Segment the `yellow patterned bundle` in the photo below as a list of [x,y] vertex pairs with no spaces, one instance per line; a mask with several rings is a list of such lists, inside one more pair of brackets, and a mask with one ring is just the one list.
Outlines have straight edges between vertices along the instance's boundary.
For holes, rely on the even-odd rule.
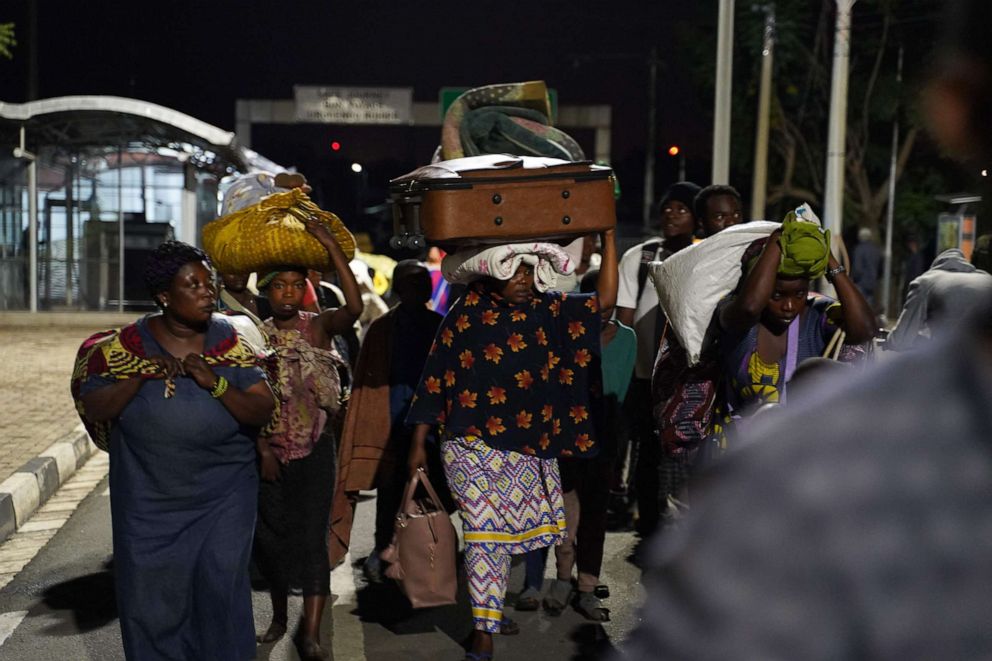
[[203,244],[215,267],[222,273],[263,273],[273,267],[284,265],[299,265],[325,272],[334,270],[327,251],[305,228],[304,219],[311,217],[328,226],[338,244],[348,259],[353,258],[355,251],[354,237],[337,216],[321,209],[299,188],[266,196],[256,204],[222,217],[203,227]]

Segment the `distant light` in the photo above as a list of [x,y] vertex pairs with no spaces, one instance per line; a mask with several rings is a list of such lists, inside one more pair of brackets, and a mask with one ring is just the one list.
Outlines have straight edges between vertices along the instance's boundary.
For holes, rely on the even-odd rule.
[[341,148],[341,143],[337,141],[333,141],[331,144],[331,149],[334,151],[339,151]]
[[988,171],[987,169],[983,169],[981,172],[981,176],[983,177],[987,177],[988,175]]
[[670,147],[669,146],[668,153],[670,156],[677,156],[680,152],[680,148],[676,145],[674,145]]
[[356,162],[351,164],[351,170],[356,173],[361,173],[363,169],[362,165]]

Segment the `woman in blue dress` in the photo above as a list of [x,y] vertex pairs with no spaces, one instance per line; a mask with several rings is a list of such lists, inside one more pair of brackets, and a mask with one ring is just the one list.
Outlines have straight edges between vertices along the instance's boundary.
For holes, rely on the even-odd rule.
[[144,661],[200,659],[241,661],[256,656],[249,573],[258,488],[256,438],[259,428],[268,422],[276,402],[255,356],[223,317],[213,314],[216,294],[207,255],[192,246],[173,241],[162,244],[148,260],[145,276],[151,295],[161,310],[117,331],[88,338],[80,350],[72,385],[78,408],[95,441],[109,451],[116,597],[126,658]]

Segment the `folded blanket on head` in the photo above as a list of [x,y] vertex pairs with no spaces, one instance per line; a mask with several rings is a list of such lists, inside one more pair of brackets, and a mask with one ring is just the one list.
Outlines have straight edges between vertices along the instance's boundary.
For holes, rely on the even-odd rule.
[[488,85],[467,90],[454,101],[446,112],[442,129],[442,142],[439,159],[448,160],[481,154],[502,153],[524,156],[546,156],[572,161],[586,160],[583,151],[573,138],[564,132],[551,126],[553,122],[551,101],[544,80],[515,83]]
[[564,249],[556,244],[535,242],[466,249],[447,255],[441,262],[441,273],[448,282],[455,284],[467,284],[485,275],[500,280],[509,280],[522,263],[534,266],[534,285],[537,290],[543,292],[555,288],[559,275],[569,275],[575,270],[575,263]]
[[462,119],[459,129],[462,147],[467,156],[496,153],[553,157],[571,161],[584,161],[584,153],[576,141],[566,133],[548,125],[548,119],[537,111],[509,106],[488,106],[468,111]]
[[742,274],[742,257],[749,246],[756,240],[768,237],[781,224],[767,221],[754,221],[736,225],[672,255],[662,262],[653,262],[650,266],[650,276],[658,292],[660,304],[668,319],[672,331],[687,353],[691,367],[699,362],[706,332],[718,303],[735,289]]

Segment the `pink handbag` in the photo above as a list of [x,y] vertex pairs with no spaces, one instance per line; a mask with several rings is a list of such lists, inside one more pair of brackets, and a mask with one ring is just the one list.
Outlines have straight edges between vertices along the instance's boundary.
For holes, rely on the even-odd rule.
[[[415,609],[456,604],[457,579],[456,558],[457,535],[446,511],[424,470],[420,468],[407,484],[403,500],[396,517],[392,543],[379,556],[390,564],[384,573],[396,581]],[[423,484],[429,498],[414,499],[418,484]]]

